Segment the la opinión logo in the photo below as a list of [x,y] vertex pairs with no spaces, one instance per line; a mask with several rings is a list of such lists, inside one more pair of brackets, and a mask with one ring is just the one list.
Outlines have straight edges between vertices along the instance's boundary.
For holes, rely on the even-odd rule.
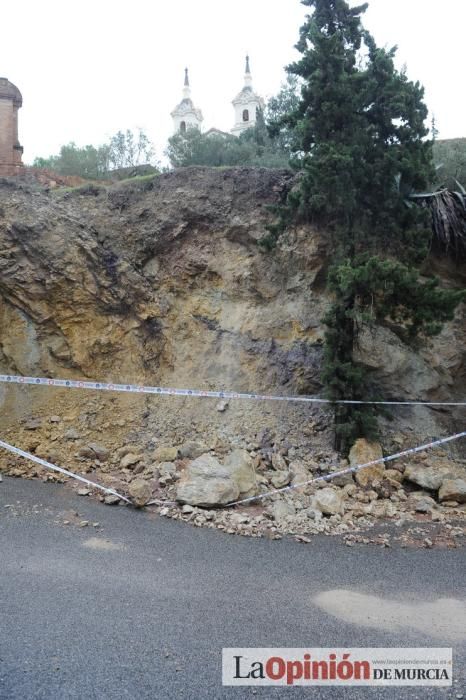
[[369,686],[390,685],[449,686],[452,682],[452,649],[413,648],[383,649],[378,648],[366,649],[320,649],[223,649],[223,685],[307,685],[311,686],[336,685],[365,685]]

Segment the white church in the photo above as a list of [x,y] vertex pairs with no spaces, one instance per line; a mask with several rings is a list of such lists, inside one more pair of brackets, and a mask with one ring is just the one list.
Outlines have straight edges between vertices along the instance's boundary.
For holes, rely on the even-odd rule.
[[[249,56],[246,56],[246,63],[243,88],[237,95],[232,102],[234,109],[234,125],[231,130],[231,134],[238,136],[247,129],[252,127],[256,124],[257,114],[259,110],[263,110],[265,106],[265,102],[258,94],[254,92],[252,85],[252,78],[250,70]],[[203,119],[202,111],[195,107],[191,95],[188,73],[187,67],[185,73],[183,92],[182,100],[171,113],[174,129],[174,133],[185,133],[188,128],[195,127],[201,130]]]

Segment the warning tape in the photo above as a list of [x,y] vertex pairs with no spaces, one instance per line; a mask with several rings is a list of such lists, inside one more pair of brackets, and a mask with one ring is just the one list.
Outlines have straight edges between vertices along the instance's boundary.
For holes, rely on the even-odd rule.
[[287,486],[264,493],[259,495],[246,498],[227,504],[229,507],[239,505],[266,498],[272,495],[288,491],[319,482],[329,482],[334,479],[349,474],[354,474],[367,467],[382,463],[388,462],[432,448],[461,438],[466,437],[466,431],[444,438],[413,448],[408,449],[389,456],[380,458],[363,464],[356,465],[331,473],[327,475],[318,477],[296,484]]
[[358,400],[334,400],[304,396],[283,396],[252,393],[242,393],[227,391],[206,391],[182,388],[173,388],[132,384],[110,383],[80,380],[43,378],[12,375],[0,375],[0,383],[43,386],[92,390],[179,396],[216,398],[221,399],[244,399],[264,401],[277,401],[328,404],[346,404],[359,405],[363,404],[380,405],[437,406],[466,407],[466,402],[413,401],[380,401]]
[[70,477],[109,494],[116,496],[130,504],[132,503],[129,499],[111,488],[105,487],[90,480],[40,458],[32,454],[22,450],[10,444],[0,440],[0,447],[1,447],[10,452],[33,462],[47,469],[55,471]]

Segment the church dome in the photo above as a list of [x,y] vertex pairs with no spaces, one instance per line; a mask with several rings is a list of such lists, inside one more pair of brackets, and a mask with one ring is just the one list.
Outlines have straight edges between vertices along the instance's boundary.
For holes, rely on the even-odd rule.
[[18,88],[7,79],[0,77],[0,99],[7,99],[13,101],[17,107],[21,107],[22,103],[22,96]]

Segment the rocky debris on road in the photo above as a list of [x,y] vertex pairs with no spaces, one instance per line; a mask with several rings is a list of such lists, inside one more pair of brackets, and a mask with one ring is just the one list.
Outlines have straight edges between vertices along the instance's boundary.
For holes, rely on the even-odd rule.
[[[271,429],[264,429],[236,443],[219,434],[204,434],[202,439],[181,439],[172,443],[154,438],[142,444],[135,435],[126,444],[114,446],[107,440],[91,440],[89,431],[82,429],[80,420],[63,413],[59,423],[51,422],[50,416],[32,417],[38,426],[33,430],[23,428],[22,438],[33,453],[78,473],[92,473],[92,480],[126,495],[140,508],[151,502],[162,504],[150,506],[166,516],[186,521],[197,526],[216,527],[229,533],[280,538],[288,535],[305,538],[314,534],[347,534],[370,528],[379,522],[414,521],[424,518],[433,523],[443,524],[466,519],[464,462],[432,452],[420,453],[392,463],[388,469],[375,470],[368,468],[368,479],[349,473],[327,481],[312,482],[317,477],[326,477],[349,466],[380,458],[382,452],[380,444],[359,440],[354,446],[348,461],[319,446],[303,449]],[[68,481],[67,476],[47,471],[11,456],[4,456],[0,464],[1,472],[14,476],[35,476],[50,481]],[[109,505],[124,504],[119,497],[107,493],[106,497],[89,487],[74,487],[79,495],[95,497]],[[245,498],[267,495],[237,508],[229,508],[228,503]],[[86,423],[90,415],[98,415],[98,403],[83,416]],[[73,441],[71,451],[69,442],[62,445],[59,438],[67,436]]]

